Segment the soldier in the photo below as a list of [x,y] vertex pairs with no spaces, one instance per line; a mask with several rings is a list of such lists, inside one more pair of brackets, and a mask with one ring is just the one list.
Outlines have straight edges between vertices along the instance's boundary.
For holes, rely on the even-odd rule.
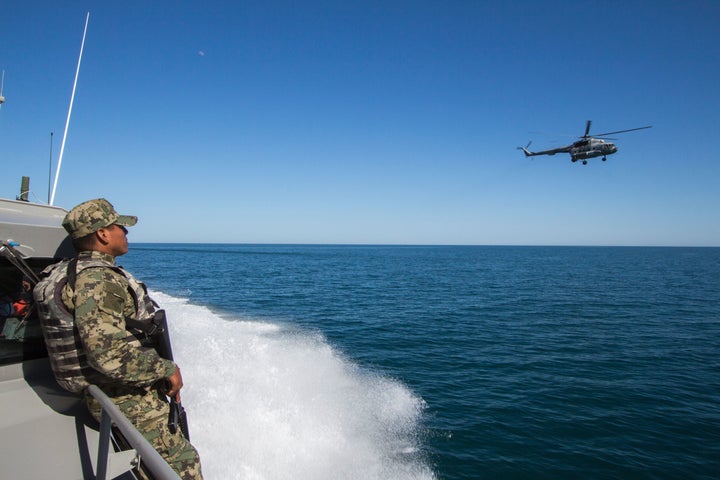
[[[39,309],[53,370],[60,385],[73,392],[84,391],[89,384],[97,384],[183,479],[202,479],[199,454],[178,429],[173,434],[168,426],[169,406],[165,395],[178,400],[183,383],[179,367],[171,361],[161,358],[153,348],[144,347],[128,325],[151,319],[157,305],[147,294],[145,286],[115,264],[115,258],[128,252],[127,227],[137,224],[137,217],[119,215],[106,199],[94,199],[76,206],[65,217],[63,225],[70,235],[77,252],[77,263],[69,268],[63,262],[58,268],[66,269],[68,280],[62,290],[62,305],[53,305],[52,282],[39,283],[34,293]],[[91,413],[99,420],[100,406],[91,395],[85,395]]]

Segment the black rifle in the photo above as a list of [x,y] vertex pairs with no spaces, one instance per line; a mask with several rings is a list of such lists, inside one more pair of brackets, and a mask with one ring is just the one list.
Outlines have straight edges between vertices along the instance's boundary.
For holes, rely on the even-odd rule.
[[[174,361],[165,312],[164,310],[160,309],[155,312],[152,322],[151,330],[148,335],[153,341],[156,350],[161,357],[168,360]],[[170,399],[170,412],[168,424],[170,431],[174,434],[179,426],[182,433],[187,440],[190,441],[187,417],[185,410],[179,401],[172,397]]]

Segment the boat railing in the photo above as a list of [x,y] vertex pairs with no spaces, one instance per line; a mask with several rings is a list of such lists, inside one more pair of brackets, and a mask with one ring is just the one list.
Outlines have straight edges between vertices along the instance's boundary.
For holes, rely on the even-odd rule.
[[[138,460],[142,459],[143,464],[150,472],[154,480],[180,480],[179,476],[134,426],[129,420],[100,388],[92,384],[87,390],[99,403],[102,409],[96,473],[96,480],[104,480],[118,476],[137,466]],[[110,436],[113,422],[132,449],[118,452],[111,451]]]

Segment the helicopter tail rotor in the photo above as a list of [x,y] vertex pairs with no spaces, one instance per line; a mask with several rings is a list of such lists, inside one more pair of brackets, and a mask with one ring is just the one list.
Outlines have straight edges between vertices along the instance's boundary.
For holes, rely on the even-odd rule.
[[518,150],[522,150],[524,153],[526,157],[528,157],[532,155],[532,151],[531,153],[528,149],[531,143],[531,141],[529,141],[527,145],[524,147],[517,147]]

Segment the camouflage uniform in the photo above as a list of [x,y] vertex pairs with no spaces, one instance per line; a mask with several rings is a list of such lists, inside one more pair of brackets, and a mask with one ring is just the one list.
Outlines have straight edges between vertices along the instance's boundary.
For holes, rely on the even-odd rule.
[[[202,479],[199,456],[196,450],[183,436],[179,430],[174,434],[168,429],[169,405],[161,389],[163,380],[173,375],[177,366],[171,361],[160,358],[154,349],[143,347],[135,336],[128,331],[125,319],[136,318],[137,306],[130,292],[129,273],[117,272],[113,255],[95,251],[85,251],[77,254],[80,262],[83,258],[104,261],[108,268],[92,267],[80,270],[77,275],[74,292],[68,284],[62,290],[62,299],[69,311],[74,312],[75,324],[90,367],[100,374],[95,380],[97,384],[183,479]],[[75,239],[112,224],[134,225],[136,218],[119,216],[107,201],[100,199],[83,203],[71,211],[62,223]],[[95,419],[100,419],[100,406],[92,396],[86,395],[88,406]],[[147,297],[137,302],[149,301]]]

